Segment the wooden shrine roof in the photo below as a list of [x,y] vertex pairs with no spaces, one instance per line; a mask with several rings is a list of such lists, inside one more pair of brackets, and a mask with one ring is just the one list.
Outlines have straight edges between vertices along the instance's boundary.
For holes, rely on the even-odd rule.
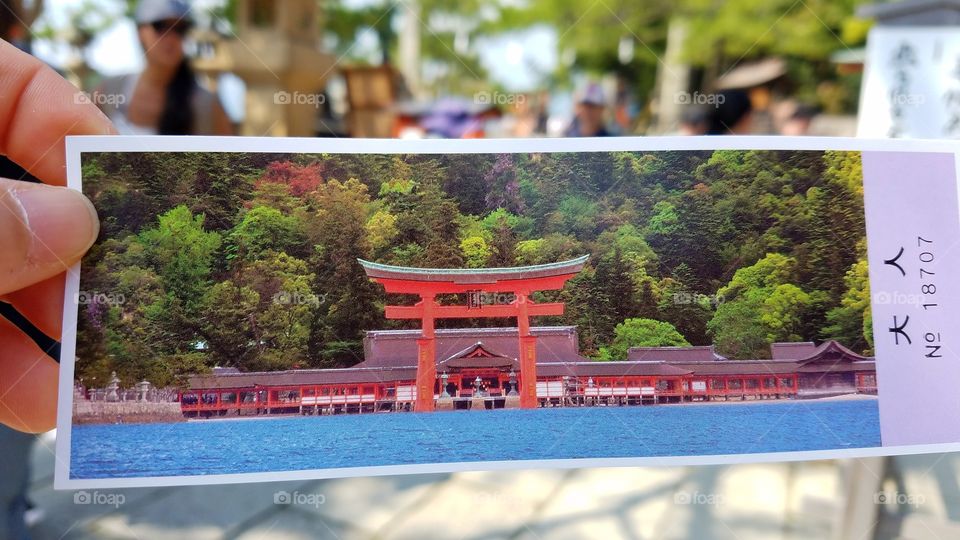
[[584,255],[571,260],[539,265],[495,268],[420,268],[389,265],[358,259],[368,277],[375,279],[385,279],[427,282],[448,282],[458,284],[470,284],[493,283],[501,281],[532,279],[575,274],[581,271],[590,255]]

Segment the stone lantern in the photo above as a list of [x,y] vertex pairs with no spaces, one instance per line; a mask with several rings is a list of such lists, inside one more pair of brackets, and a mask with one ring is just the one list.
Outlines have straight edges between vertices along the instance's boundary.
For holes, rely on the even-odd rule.
[[507,395],[510,396],[518,396],[519,394],[517,391],[517,378],[516,373],[512,368],[509,374],[509,378],[510,390]]
[[120,381],[115,372],[111,372],[111,377],[109,382],[106,388],[106,393],[105,400],[109,402],[114,402],[119,401],[119,397],[118,393]]
[[449,378],[449,375],[445,372],[443,372],[440,378],[441,382],[440,387],[441,387],[441,391],[440,398],[449,398],[451,397],[447,390],[447,386]]
[[143,380],[137,384],[138,397],[138,401],[144,402],[148,400],[148,394],[151,387],[151,383],[147,380]]
[[321,51],[320,6],[316,0],[238,0],[235,40],[208,35],[198,48],[205,53],[194,60],[194,68],[214,78],[221,73],[231,72],[241,78],[247,86],[246,115],[240,134],[251,136],[314,136],[321,103],[316,96],[335,67],[335,57]]

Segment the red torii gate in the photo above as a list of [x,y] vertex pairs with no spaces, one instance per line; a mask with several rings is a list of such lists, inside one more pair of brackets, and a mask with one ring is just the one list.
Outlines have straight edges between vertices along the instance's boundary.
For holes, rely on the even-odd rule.
[[[535,291],[560,290],[567,281],[581,271],[589,256],[585,255],[568,261],[540,265],[505,268],[457,269],[419,268],[386,265],[358,259],[368,277],[384,286],[387,293],[418,294],[421,300],[413,306],[386,306],[385,314],[388,319],[421,319],[422,337],[417,341],[418,347],[415,411],[434,411],[434,387],[436,376],[435,320],[449,318],[516,317],[519,335],[520,367],[520,408],[535,408],[537,404],[536,383],[536,337],[530,335],[530,316],[563,315],[564,303],[535,303],[529,298]],[[510,303],[486,305],[471,302],[467,305],[440,305],[435,301],[438,294],[465,294],[510,293],[514,296]]]

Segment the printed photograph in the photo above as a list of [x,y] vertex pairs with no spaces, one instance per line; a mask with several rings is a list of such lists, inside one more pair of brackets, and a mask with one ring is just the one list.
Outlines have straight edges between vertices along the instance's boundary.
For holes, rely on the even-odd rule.
[[82,153],[82,188],[99,209],[101,236],[81,265],[70,449],[70,479],[174,477],[385,466],[569,459],[723,455],[881,447],[859,151],[679,150],[647,152],[565,152],[478,154],[159,152]]

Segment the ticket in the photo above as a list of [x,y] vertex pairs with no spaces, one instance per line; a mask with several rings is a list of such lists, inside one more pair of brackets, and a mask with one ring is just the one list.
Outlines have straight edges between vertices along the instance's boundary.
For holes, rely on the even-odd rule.
[[960,144],[946,141],[747,137],[473,140],[391,140],[182,137],[69,137],[67,143],[69,185],[91,198],[101,218],[101,237],[66,282],[58,412],[56,487],[69,489],[224,483],[475,470],[746,463],[941,452],[960,449],[960,266],[957,161]]

